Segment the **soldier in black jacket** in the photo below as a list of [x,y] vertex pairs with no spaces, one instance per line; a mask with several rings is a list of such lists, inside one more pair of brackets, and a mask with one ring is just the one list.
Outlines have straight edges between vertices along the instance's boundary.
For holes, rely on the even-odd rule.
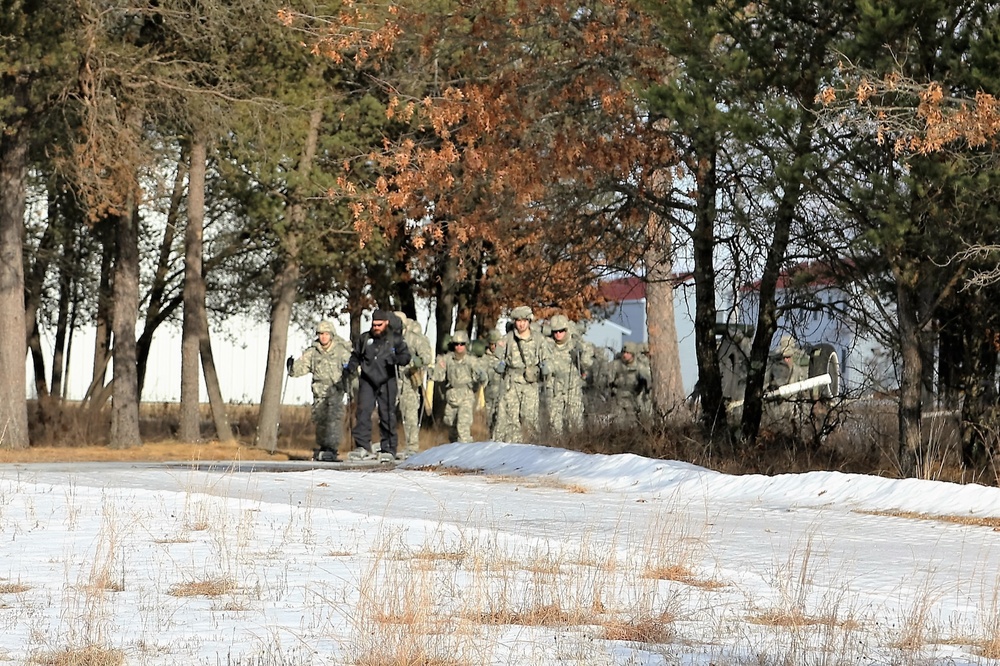
[[380,442],[379,460],[394,461],[397,451],[397,423],[396,419],[397,381],[396,367],[410,362],[411,354],[400,333],[389,329],[389,322],[392,315],[387,311],[380,309],[373,312],[371,331],[362,334],[356,342],[349,361],[345,366],[345,372],[351,375],[360,369],[357,399],[357,421],[352,433],[356,449],[349,454],[350,459],[360,460],[376,458],[371,445],[372,413],[377,407],[379,418]]

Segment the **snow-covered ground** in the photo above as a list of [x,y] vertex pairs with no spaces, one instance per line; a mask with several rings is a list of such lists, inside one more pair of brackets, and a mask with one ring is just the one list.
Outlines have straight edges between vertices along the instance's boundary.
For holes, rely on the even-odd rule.
[[[1000,643],[1000,533],[981,518],[1000,517],[1000,489],[832,473],[733,477],[687,464],[626,455],[602,456],[527,445],[479,443],[440,445],[392,469],[351,470],[292,463],[250,472],[251,467],[99,464],[0,465],[0,663],[148,664],[152,665],[465,664],[987,664]],[[969,524],[918,518],[909,513],[967,518]],[[56,661],[74,654],[112,661]]]

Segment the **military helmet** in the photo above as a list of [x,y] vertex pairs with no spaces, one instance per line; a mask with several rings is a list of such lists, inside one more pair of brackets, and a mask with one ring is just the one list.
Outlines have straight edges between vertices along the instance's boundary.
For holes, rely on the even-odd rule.
[[628,341],[624,343],[622,351],[627,352],[633,355],[633,356],[637,356],[639,352],[638,347],[638,343],[632,341]]
[[317,334],[322,333],[328,333],[332,334],[336,332],[333,325],[329,320],[324,319],[317,324],[315,329]]
[[503,335],[501,332],[495,329],[491,329],[488,333],[486,337],[488,343],[497,343],[502,339]]
[[522,319],[533,321],[533,312],[529,306],[517,306],[511,312],[511,319],[515,320]]
[[550,328],[552,332],[569,329],[569,320],[565,315],[557,314],[550,319]]
[[794,338],[789,335],[783,335],[780,339],[778,349],[778,355],[784,357],[789,357],[793,356],[796,350],[796,344]]
[[462,343],[468,345],[469,341],[469,337],[466,331],[460,330],[454,333],[451,339],[451,344]]

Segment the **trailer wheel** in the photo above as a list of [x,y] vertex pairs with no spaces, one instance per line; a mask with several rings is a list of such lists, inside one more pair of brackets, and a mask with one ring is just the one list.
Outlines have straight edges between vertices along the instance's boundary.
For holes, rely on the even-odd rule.
[[824,398],[831,398],[840,396],[840,379],[841,381],[839,358],[835,349],[831,344],[822,343],[815,346],[810,350],[809,377],[816,377],[825,374],[829,374],[831,378],[830,384],[820,389],[820,396]]

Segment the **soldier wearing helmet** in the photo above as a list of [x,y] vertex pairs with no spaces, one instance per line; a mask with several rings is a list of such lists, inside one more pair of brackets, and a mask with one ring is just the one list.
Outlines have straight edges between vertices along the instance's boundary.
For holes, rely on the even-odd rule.
[[517,306],[510,312],[515,326],[498,345],[498,362],[495,370],[504,377],[504,392],[499,404],[494,438],[506,442],[523,442],[524,430],[535,434],[539,429],[539,389],[542,381],[548,376],[549,346],[539,331],[532,331],[531,324],[534,318],[531,308],[527,306]]
[[449,428],[450,442],[472,442],[471,428],[473,421],[476,391],[487,379],[485,371],[469,351],[469,337],[466,331],[461,330],[454,332],[449,344],[449,351],[438,358],[431,371],[431,379],[442,385],[446,402],[444,410],[444,422]]
[[503,336],[498,330],[494,329],[486,333],[485,340],[486,347],[479,363],[486,373],[486,382],[483,389],[484,409],[485,418],[490,437],[494,438],[498,408],[503,391],[503,375],[497,372],[499,358],[497,354],[498,344]]
[[426,369],[433,361],[433,352],[431,342],[423,333],[419,322],[409,318],[402,312],[394,313],[402,322],[402,337],[411,353],[411,362],[398,367],[402,375],[399,384],[399,402],[404,434],[404,453],[408,455],[419,451],[419,438],[422,412],[424,384]]
[[594,358],[593,348],[573,334],[570,321],[564,314],[556,314],[549,320],[550,338],[550,376],[546,379],[545,386],[548,397],[548,413],[551,432],[556,435],[561,434],[566,430],[579,430],[583,424],[583,390],[586,376],[593,364]]
[[617,419],[627,421],[636,419],[641,411],[644,394],[649,391],[650,377],[648,366],[640,362],[638,358],[641,352],[641,343],[631,342],[624,342],[622,353],[612,362],[610,384],[615,415]]
[[337,335],[331,321],[323,320],[316,325],[316,341],[302,353],[299,358],[289,357],[287,361],[288,376],[297,377],[312,373],[312,391],[313,395],[312,418],[315,426],[316,446],[313,452],[313,460],[335,462],[342,437],[345,395],[348,391],[348,378],[343,375],[343,367],[349,360],[351,353],[350,343]]

